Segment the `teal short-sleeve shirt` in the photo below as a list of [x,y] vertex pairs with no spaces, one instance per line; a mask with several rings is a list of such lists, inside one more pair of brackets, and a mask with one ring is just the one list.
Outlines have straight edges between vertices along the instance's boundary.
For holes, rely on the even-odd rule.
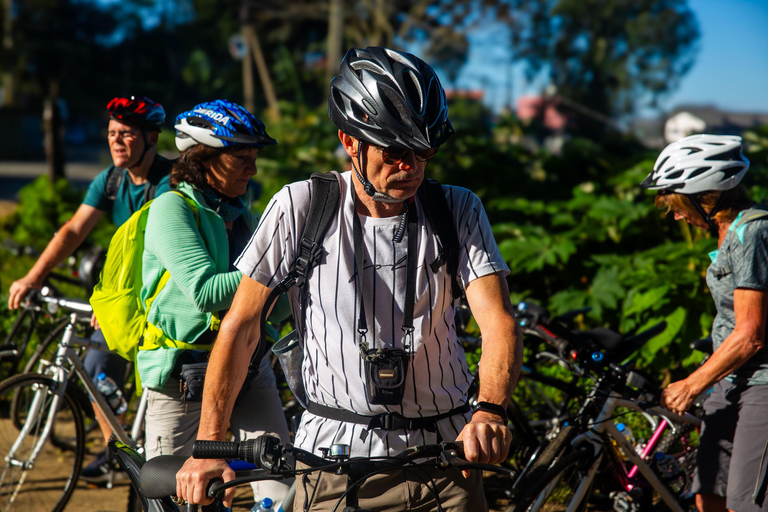
[[[146,188],[144,184],[136,185],[132,183],[125,169],[115,171],[124,173],[123,179],[113,202],[108,198],[106,188],[109,175],[115,167],[111,166],[98,174],[90,184],[86,193],[83,203],[105,212],[112,217],[112,220],[116,226],[122,225],[136,211],[143,206]],[[148,174],[149,183],[156,183],[155,197],[170,190],[169,177],[173,162],[157,155]]]
[[[733,222],[719,249],[709,254],[712,262],[707,271],[707,283],[715,303],[717,311],[712,330],[713,348],[717,349],[735,328],[734,290],[739,288],[768,291],[768,216],[762,216],[746,222],[741,221],[760,211],[756,209],[749,209],[741,212]],[[768,348],[764,348],[726,378],[731,381],[748,385],[768,384]]]

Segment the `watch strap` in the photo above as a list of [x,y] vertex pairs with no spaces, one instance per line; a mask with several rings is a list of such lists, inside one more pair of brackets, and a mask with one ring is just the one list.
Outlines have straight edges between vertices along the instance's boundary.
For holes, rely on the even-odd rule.
[[473,414],[478,411],[482,411],[491,413],[497,415],[501,417],[504,423],[507,423],[508,419],[506,410],[503,406],[489,402],[482,401],[477,403],[473,408]]

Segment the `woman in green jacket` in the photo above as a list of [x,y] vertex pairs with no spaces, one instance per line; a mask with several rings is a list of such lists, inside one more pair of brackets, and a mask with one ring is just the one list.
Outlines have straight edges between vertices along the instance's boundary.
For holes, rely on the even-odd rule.
[[[242,200],[252,176],[257,172],[255,161],[262,147],[277,143],[266,134],[263,123],[239,105],[223,100],[200,104],[176,118],[176,143],[181,153],[172,170],[170,181],[176,193],[166,193],[154,200],[148,216],[143,261],[142,300],[149,303],[147,328],[137,359],[138,372],[148,395],[145,450],[147,459],[159,455],[191,455],[192,444],[196,437],[201,410],[202,382],[192,374],[202,374],[221,318],[230,306],[241,278],[233,264],[248,242],[257,222]],[[287,443],[289,436],[269,359],[253,362],[234,408],[230,427],[236,440],[251,438],[266,432],[276,433]],[[256,501],[269,497],[279,505],[288,487],[285,482],[266,481],[253,485]]]

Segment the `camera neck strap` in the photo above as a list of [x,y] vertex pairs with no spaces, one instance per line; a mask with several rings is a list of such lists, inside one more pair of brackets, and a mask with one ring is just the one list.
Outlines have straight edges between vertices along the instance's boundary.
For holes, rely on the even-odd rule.
[[[415,298],[417,257],[418,219],[415,204],[405,201],[405,221],[408,229],[406,267],[406,287],[404,313],[402,328],[403,332],[403,344],[406,351],[412,346],[414,329],[413,321]],[[353,239],[356,270],[355,277],[358,290],[359,306],[359,316],[357,328],[359,336],[359,347],[363,359],[378,358],[380,354],[368,354],[369,345],[366,340],[366,335],[368,331],[363,298],[364,241],[361,223],[358,215],[355,211],[354,220]],[[398,234],[403,231],[399,229]]]

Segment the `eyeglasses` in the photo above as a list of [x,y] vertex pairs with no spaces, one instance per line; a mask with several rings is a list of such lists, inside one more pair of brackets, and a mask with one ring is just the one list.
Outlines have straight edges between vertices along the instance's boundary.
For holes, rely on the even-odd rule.
[[384,162],[388,165],[393,165],[398,163],[405,159],[412,150],[417,161],[422,162],[426,162],[435,157],[438,151],[438,148],[432,148],[424,150],[413,150],[405,148],[386,147],[382,147],[369,143],[373,147],[381,152]]
[[107,139],[115,139],[119,137],[126,141],[131,141],[137,138],[140,132],[136,130],[123,130],[119,131],[109,130],[107,133]]

